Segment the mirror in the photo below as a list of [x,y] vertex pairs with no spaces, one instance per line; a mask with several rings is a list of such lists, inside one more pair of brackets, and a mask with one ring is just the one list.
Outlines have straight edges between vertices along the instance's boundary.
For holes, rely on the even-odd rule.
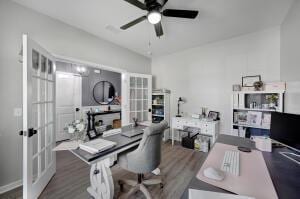
[[101,81],[97,83],[96,84],[93,89],[93,96],[95,101],[101,105],[106,105],[110,104],[113,100],[115,96],[115,90],[114,86],[111,82],[105,81]]

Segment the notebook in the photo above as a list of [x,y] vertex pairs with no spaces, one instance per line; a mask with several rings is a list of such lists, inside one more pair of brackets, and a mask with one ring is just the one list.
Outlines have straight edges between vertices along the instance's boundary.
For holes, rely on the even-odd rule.
[[201,190],[189,189],[189,199],[254,199],[256,198],[246,196],[242,196],[238,195],[228,194],[215,192],[205,191]]
[[79,144],[79,148],[92,154],[95,154],[109,149],[115,146],[117,144],[114,142],[110,141],[98,138],[98,139],[93,140],[85,143]]

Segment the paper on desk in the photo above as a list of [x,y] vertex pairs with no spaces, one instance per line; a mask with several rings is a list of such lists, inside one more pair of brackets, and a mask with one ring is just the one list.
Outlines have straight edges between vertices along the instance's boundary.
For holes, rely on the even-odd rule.
[[227,194],[215,192],[205,191],[201,190],[189,189],[189,199],[254,199],[256,198],[245,196],[235,195],[231,194]]
[[61,143],[52,150],[54,151],[58,151],[69,150],[73,150],[78,148],[80,143],[82,143],[82,141],[78,141],[74,140],[72,141],[66,141]]

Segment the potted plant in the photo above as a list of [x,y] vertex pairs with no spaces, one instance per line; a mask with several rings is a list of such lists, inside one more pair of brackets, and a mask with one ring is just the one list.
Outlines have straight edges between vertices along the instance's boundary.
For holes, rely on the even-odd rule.
[[268,100],[269,106],[271,109],[276,109],[276,104],[277,106],[278,100],[279,98],[277,94],[270,94],[272,95],[267,95],[266,98],[267,102]]

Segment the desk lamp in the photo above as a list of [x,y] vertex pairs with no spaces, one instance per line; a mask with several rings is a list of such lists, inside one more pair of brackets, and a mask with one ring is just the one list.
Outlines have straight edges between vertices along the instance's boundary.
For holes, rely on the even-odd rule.
[[178,109],[176,117],[182,117],[180,114],[180,104],[183,104],[184,102],[182,98],[180,97],[179,96],[178,103]]

